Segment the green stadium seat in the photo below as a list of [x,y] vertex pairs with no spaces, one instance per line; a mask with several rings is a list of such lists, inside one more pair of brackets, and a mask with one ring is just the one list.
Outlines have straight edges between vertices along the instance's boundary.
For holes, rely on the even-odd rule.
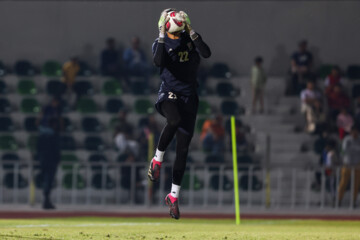
[[79,60],[80,70],[78,74],[79,76],[83,76],[87,77],[93,75],[95,72],[86,62],[80,61]]
[[204,122],[208,119],[204,118],[198,118],[196,124],[196,131],[197,133],[201,133]]
[[3,184],[6,188],[10,189],[14,189],[15,187],[16,182],[17,184],[16,188],[19,189],[23,189],[27,187],[28,185],[28,181],[24,178],[22,174],[18,173],[16,176],[15,173],[11,172],[5,174],[3,180]]
[[61,150],[66,151],[75,151],[76,149],[76,143],[73,137],[71,136],[61,136],[60,140]]
[[9,91],[8,90],[6,83],[2,80],[0,80],[0,94],[5,94]]
[[85,138],[84,143],[85,149],[89,151],[103,151],[105,149],[105,145],[103,141],[100,137],[94,136],[89,136]]
[[245,113],[245,109],[237,104],[237,102],[229,100],[230,101],[223,101],[221,104],[221,110],[222,114],[227,115],[232,115],[243,114]]
[[114,130],[117,125],[118,125],[119,121],[118,117],[114,117],[110,119],[108,124],[110,129],[113,130]]
[[93,99],[87,98],[82,98],[78,101],[77,105],[77,109],[79,112],[84,114],[95,113],[97,112],[97,106]]
[[19,147],[17,142],[15,138],[13,136],[9,135],[3,135],[1,136],[0,137],[0,150],[7,151],[16,151],[18,148]]
[[104,95],[111,96],[118,96],[122,94],[122,90],[120,82],[117,80],[107,80],[103,85],[102,91]]
[[38,137],[39,138],[37,135],[32,135],[28,137],[27,144],[28,149],[32,152],[36,152],[37,150]]
[[15,153],[4,153],[2,156],[1,160],[6,162],[7,163],[3,163],[2,168],[6,170],[10,170],[14,169],[14,163],[16,163],[20,161],[20,160],[19,156]]
[[200,100],[199,103],[198,110],[198,114],[203,115],[207,115],[211,114],[212,111],[211,108],[210,104],[206,101],[204,100]]
[[88,132],[98,132],[102,130],[103,130],[102,126],[98,119],[94,117],[86,117],[84,118],[83,118],[81,123],[83,131]]
[[28,114],[32,113],[33,114],[37,114],[39,113],[41,109],[40,105],[36,99],[32,98],[26,98],[21,101],[21,103],[20,108],[23,113],[28,113]]
[[37,118],[35,117],[26,117],[24,120],[24,129],[28,132],[34,132],[38,131],[38,129]]
[[76,81],[73,86],[73,88],[76,94],[81,96],[86,95],[84,96],[89,96],[94,94],[94,89],[91,83],[91,82],[84,80],[80,81]]
[[[239,180],[240,184],[239,184],[241,189],[244,191],[248,191],[249,185],[249,176],[246,174],[245,174],[241,176]],[[259,180],[257,176],[252,176],[252,186],[250,186],[251,190],[254,191],[260,191],[262,188],[262,184],[260,180]]]
[[88,159],[89,164],[90,163],[94,163],[95,165],[91,166],[92,171],[93,170],[97,170],[97,171],[102,169],[103,168],[99,165],[96,165],[97,162],[98,163],[107,162],[107,158],[102,154],[96,153],[91,155],[90,155]]
[[60,63],[56,61],[48,60],[50,61],[45,62],[42,68],[42,74],[49,77],[60,77],[62,74],[62,67]]
[[[81,175],[77,173],[75,176],[76,179],[75,180],[72,172],[70,172],[65,174],[62,180],[62,184],[63,188],[69,190],[69,189],[73,189],[73,184],[74,184],[76,189],[80,190],[85,188],[86,187],[86,183],[84,177]],[[72,182],[76,181],[75,182],[75,183]]]
[[360,78],[360,65],[350,65],[349,67],[348,65],[347,72],[347,77],[351,80],[359,80]]
[[113,98],[115,99],[109,99],[107,100],[105,108],[108,113],[115,114],[120,113],[118,112],[124,108],[124,104],[121,99],[117,99]]
[[29,61],[25,60],[20,60],[15,63],[14,68],[15,73],[20,76],[32,76],[36,74],[36,70],[33,65]]
[[321,79],[325,79],[331,72],[333,67],[333,65],[329,64],[323,64],[323,66],[322,64],[318,70],[318,75]]
[[7,117],[0,117],[0,132],[9,132],[14,130],[15,128],[14,124],[11,118]]
[[64,130],[65,132],[69,132],[69,133],[73,131],[75,129],[73,124],[69,118],[67,117],[63,117],[63,124]]
[[154,103],[147,99],[139,99],[135,101],[134,109],[135,107],[135,112],[139,114],[150,114],[154,112]]
[[144,81],[135,81],[131,83],[131,92],[135,95],[145,95],[149,93],[149,89],[145,88],[144,85]]
[[[210,178],[210,188],[216,191],[220,190],[219,189],[219,183],[220,177],[217,173]],[[233,184],[231,180],[225,175],[223,177],[223,181],[222,190],[227,191],[231,191],[233,188]]]
[[[99,190],[99,189],[103,189],[103,180],[104,182],[103,174],[101,173],[97,173],[92,176],[91,185],[93,188]],[[109,174],[106,174],[105,179],[105,186],[104,184],[105,189],[110,190],[115,188],[115,181],[111,178]]]
[[11,112],[11,107],[10,103],[7,99],[3,98],[0,98],[0,113],[7,113]]
[[65,171],[72,171],[75,163],[79,162],[79,160],[77,156],[74,154],[68,153],[66,154],[62,154],[61,157],[61,168]]
[[[193,190],[197,191],[202,189],[204,185],[203,183],[196,174],[194,175],[193,176]],[[187,173],[185,173],[182,182],[182,190],[190,190],[190,175]]]
[[47,94],[54,96],[60,96],[64,94],[66,90],[66,85],[59,80],[51,80],[47,82],[46,89]]
[[239,92],[231,83],[221,82],[222,83],[218,83],[216,89],[217,94],[221,97],[236,97],[239,93]]
[[231,74],[229,66],[225,63],[217,62],[219,63],[214,63],[210,70],[210,75],[216,78],[230,78],[232,74]]
[[31,80],[27,79],[25,80],[21,80],[18,82],[17,89],[19,94],[24,95],[33,95],[37,94],[37,89],[34,82]]

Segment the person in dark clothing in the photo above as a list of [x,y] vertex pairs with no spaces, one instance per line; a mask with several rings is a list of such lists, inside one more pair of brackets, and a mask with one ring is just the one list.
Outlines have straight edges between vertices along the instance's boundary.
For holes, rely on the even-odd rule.
[[119,73],[120,63],[119,64],[120,57],[119,52],[120,51],[116,50],[116,46],[115,39],[111,38],[108,38],[106,44],[107,42],[107,48],[102,51],[101,55],[101,59],[100,68],[102,75],[107,76],[118,77]]
[[43,197],[44,195],[43,208],[46,209],[54,209],[55,207],[52,203],[50,199],[51,190],[53,185],[58,165],[60,161],[61,156],[60,151],[60,133],[62,126],[62,122],[60,101],[57,99],[53,99],[50,105],[44,107],[39,120],[39,137],[37,147],[37,151],[40,162],[41,170],[41,174],[43,181]]
[[[162,131],[157,147],[155,155],[150,164],[148,176],[151,181],[157,181],[159,177],[164,154],[166,149],[175,135],[177,140],[176,153],[176,158],[173,167],[172,185],[171,192],[166,196],[165,200],[170,209],[170,214],[174,219],[179,219],[180,215],[178,205],[178,200],[181,182],[185,171],[188,149],[193,135],[198,105],[199,100],[197,93],[197,74],[200,62],[200,56],[207,58],[211,56],[211,51],[207,44],[203,41],[201,36],[191,28],[189,16],[182,11],[178,12],[173,9],[167,9],[163,11],[158,24],[160,31],[159,38],[155,40],[152,48],[153,52],[153,59],[156,66],[160,68],[160,77],[162,81],[155,106],[158,112],[166,118],[167,122]],[[185,24],[185,31],[169,32],[169,23],[170,17],[175,17],[178,25]]]

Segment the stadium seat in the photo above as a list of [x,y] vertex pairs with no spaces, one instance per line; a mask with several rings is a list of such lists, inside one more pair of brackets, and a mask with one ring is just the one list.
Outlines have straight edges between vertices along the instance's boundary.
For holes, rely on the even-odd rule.
[[[216,175],[211,176],[210,181],[210,188],[216,191],[220,190],[219,189],[219,184],[220,176],[218,174],[214,174]],[[227,191],[228,191],[232,190],[233,186],[233,182],[225,175],[224,174],[223,179],[222,190]]]
[[74,92],[79,96],[89,96],[94,94],[94,89],[92,85],[89,81],[83,80],[81,81],[76,81],[73,86]]
[[122,94],[122,90],[121,85],[119,81],[114,79],[115,80],[110,80],[106,81],[103,85],[102,91],[104,95],[111,96],[118,96]]
[[131,83],[131,92],[135,95],[145,95],[149,93],[149,89],[145,88],[144,86],[144,82],[142,81],[135,81]]
[[6,94],[8,91],[7,84],[2,80],[0,80],[0,94]]
[[33,95],[37,94],[37,90],[35,84],[32,80],[28,79],[24,79],[26,80],[21,80],[18,82],[17,89],[18,93],[22,95]]
[[112,98],[107,100],[105,108],[108,113],[115,114],[119,113],[120,110],[124,108],[124,104],[121,99],[118,99]]
[[19,162],[20,160],[19,156],[15,153],[4,153],[2,156],[1,160],[6,162],[8,163],[3,163],[3,166],[2,164],[3,169],[8,170],[14,169],[14,163]]
[[15,128],[14,124],[11,118],[7,117],[0,117],[0,132],[9,132],[14,130]]
[[360,95],[360,84],[357,84],[353,86],[352,89],[352,97],[355,98],[359,97]]
[[66,154],[62,154],[61,157],[61,168],[65,171],[72,171],[73,169],[74,163],[80,162],[77,156],[74,154],[68,153]]
[[40,112],[41,108],[37,100],[33,98],[26,98],[21,101],[21,107],[20,105],[21,110],[23,113],[27,113],[38,114]]
[[[239,180],[240,184],[239,184],[241,189],[245,191],[247,191],[249,187],[249,177],[246,173],[245,175],[242,175]],[[250,186],[252,191],[260,191],[262,188],[262,184],[260,180],[259,180],[257,176],[252,176],[252,186]]]
[[204,118],[198,118],[196,124],[196,131],[197,133],[201,133],[204,122],[208,119]]
[[254,163],[253,158],[250,156],[246,154],[244,155],[238,156],[237,160],[239,167],[239,171],[248,171],[249,168],[247,166]]
[[223,101],[221,104],[221,110],[222,114],[227,115],[232,115],[243,114],[245,113],[245,109],[242,107],[241,107],[234,101],[228,100],[230,101]]
[[210,104],[206,101],[204,100],[200,100],[199,103],[198,110],[198,114],[202,115],[206,115],[211,114],[212,111],[211,108]]
[[76,189],[80,190],[85,188],[86,187],[86,183],[84,177],[81,175],[77,173],[76,175],[75,173],[76,180],[75,178],[75,184],[74,181],[73,173],[71,172],[65,174],[62,180],[62,184],[63,188],[69,190],[69,189],[73,189],[73,185],[74,185]]
[[[230,134],[231,134],[231,119],[227,119],[229,120],[226,120],[225,125],[225,131]],[[237,118],[236,120],[235,118],[235,126],[240,127],[244,126],[243,125],[242,121],[241,120]]]
[[66,90],[66,85],[60,81],[58,80],[51,80],[47,82],[46,89],[47,94],[54,96],[60,96],[64,94]]
[[78,74],[78,76],[85,76],[87,77],[92,75],[96,73],[95,72],[86,62],[80,61],[79,60],[80,70]]
[[[28,181],[19,173],[15,175],[15,173],[11,172],[5,174],[3,180],[3,184],[6,188],[10,189],[14,189],[15,187],[19,189],[23,189],[27,187],[28,185]],[[16,185],[17,182],[17,187]]]
[[[194,175],[193,176],[193,190],[197,191],[202,189],[204,185],[203,183],[196,174]],[[182,182],[182,190],[190,190],[190,174],[186,173],[185,172]]]
[[98,120],[97,118],[93,117],[86,117],[82,119],[81,123],[83,131],[88,132],[98,132],[102,130],[103,129],[101,124]]
[[71,133],[75,128],[71,120],[67,117],[63,117],[63,131],[69,133]]
[[322,79],[324,80],[331,72],[331,71],[333,67],[333,65],[327,64],[323,64],[323,66],[322,64],[318,70],[318,76]]
[[32,152],[36,152],[37,150],[38,137],[39,138],[37,135],[30,135],[28,138],[27,143],[27,145],[28,149]]
[[12,109],[11,108],[10,102],[8,100],[4,98],[0,98],[0,113],[7,113],[11,112]]
[[78,101],[77,105],[77,109],[79,112],[84,114],[95,113],[97,112],[97,106],[93,99],[87,98],[82,98]]
[[13,136],[9,135],[3,135],[1,136],[0,137],[0,150],[7,151],[16,151],[18,148],[19,147],[17,142],[15,138]]
[[[205,163],[224,163],[225,161],[224,156],[220,154],[208,154],[205,159]],[[208,169],[211,171],[218,171],[219,169],[219,167],[215,167],[213,166]]]
[[[101,173],[97,173],[92,176],[91,185],[94,189],[103,189],[103,174]],[[109,174],[106,174],[105,179],[105,183],[104,188],[108,190],[116,188],[115,187],[115,181],[111,178]]]
[[20,76],[32,76],[36,74],[36,70],[30,62],[26,60],[20,60],[15,63],[14,68],[15,73]]
[[60,63],[56,61],[48,60],[50,61],[46,61],[42,67],[42,74],[49,77],[60,77],[62,74],[62,67]]
[[360,79],[360,65],[350,65],[349,67],[348,65],[347,72],[347,77],[351,80],[353,80]]
[[61,136],[60,140],[61,150],[66,151],[72,151],[76,150],[76,143],[73,137],[71,136]]
[[84,143],[85,149],[89,151],[103,151],[105,149],[105,145],[103,141],[100,137],[94,136],[89,136],[85,138]]
[[136,113],[141,114],[150,114],[154,112],[154,103],[147,99],[139,99],[135,101],[135,107],[134,105],[135,111]]
[[238,95],[239,91],[230,83],[224,82],[220,82],[222,83],[218,83],[216,89],[217,94],[221,97],[234,97]]
[[4,62],[0,61],[0,76],[5,76],[7,73],[8,72],[6,66],[2,63]]
[[26,117],[24,120],[23,126],[24,124],[24,129],[28,132],[34,132],[38,131],[38,129],[37,118],[35,117]]
[[231,77],[231,73],[229,68],[227,64],[226,63],[222,63],[218,62],[219,63],[214,63],[210,70],[210,75],[216,78],[229,78]]
[[95,154],[90,155],[88,159],[89,164],[90,163],[94,163],[95,164],[91,166],[92,171],[93,170],[100,170],[103,168],[99,165],[96,165],[96,163],[107,162],[107,158],[102,154],[95,153]]

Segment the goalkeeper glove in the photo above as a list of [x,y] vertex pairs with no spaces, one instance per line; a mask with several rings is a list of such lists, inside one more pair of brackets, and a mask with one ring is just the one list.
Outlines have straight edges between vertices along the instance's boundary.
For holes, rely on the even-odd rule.
[[189,34],[191,39],[194,40],[198,37],[198,34],[193,30],[191,26],[191,22],[189,16],[183,11],[181,11],[179,12],[185,23],[185,31]]

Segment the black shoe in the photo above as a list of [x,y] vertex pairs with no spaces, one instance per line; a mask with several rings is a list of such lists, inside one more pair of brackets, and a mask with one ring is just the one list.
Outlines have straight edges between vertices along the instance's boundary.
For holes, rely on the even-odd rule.
[[152,159],[152,162],[151,160],[148,172],[148,177],[151,181],[155,182],[158,181],[160,174],[161,162],[159,162],[154,159]]
[[180,214],[178,204],[178,199],[173,197],[169,194],[168,194],[165,199],[165,202],[168,207],[169,205],[170,215],[171,217],[177,220],[180,218]]

